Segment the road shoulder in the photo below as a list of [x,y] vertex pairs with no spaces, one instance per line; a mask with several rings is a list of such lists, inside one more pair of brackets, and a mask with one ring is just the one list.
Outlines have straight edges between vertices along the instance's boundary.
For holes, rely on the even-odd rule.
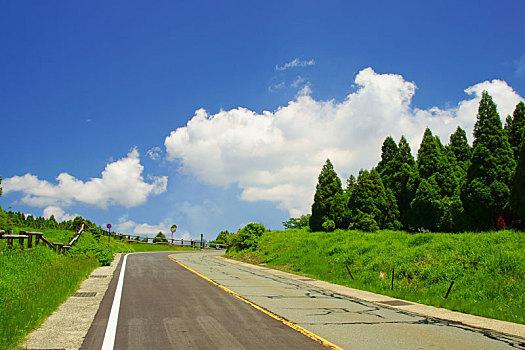
[[59,307],[56,311],[49,316],[39,328],[32,331],[28,336],[26,341],[21,348],[30,350],[35,349],[79,349],[93,321],[105,294],[112,279],[121,257],[124,254],[117,254],[110,266],[104,266],[96,268],[87,279],[83,281],[79,289],[62,304]]
[[374,293],[355,289],[323,281],[312,279],[290,273],[264,267],[226,258],[221,256],[216,256],[215,258],[222,261],[265,272],[282,278],[286,278],[327,290],[336,293],[364,301],[379,304],[383,307],[388,307],[424,316],[463,324],[474,327],[525,338],[525,325],[481,317],[449,310],[416,303],[411,301],[406,301]]

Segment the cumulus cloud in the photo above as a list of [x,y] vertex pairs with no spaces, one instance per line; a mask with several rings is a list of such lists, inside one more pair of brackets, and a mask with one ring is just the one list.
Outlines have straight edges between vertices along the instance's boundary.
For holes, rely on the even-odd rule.
[[106,167],[99,178],[92,178],[85,182],[74,177],[67,173],[62,173],[57,176],[58,184],[53,184],[45,180],[41,180],[36,176],[28,173],[22,176],[16,176],[3,180],[4,193],[15,192],[21,192],[25,195],[20,200],[25,204],[38,207],[47,207],[51,206],[60,207],[68,206],[76,202],[92,205],[104,209],[111,205],[121,205],[127,207],[132,207],[145,203],[149,195],[165,193],[167,185],[167,177],[148,177],[149,182],[145,181],[142,175],[144,168],[140,163],[139,151],[135,148],[130,151],[126,157],[110,163]]
[[145,223],[137,223],[132,220],[127,220],[123,219],[115,226],[115,231],[119,232],[144,236],[154,236],[160,232],[167,234],[171,232],[169,229],[168,225],[164,223],[160,223],[156,225]]
[[311,66],[315,64],[315,63],[314,59],[306,60],[307,61],[302,61],[298,58],[296,58],[291,61],[287,63],[282,66],[276,65],[275,69],[278,71],[282,71],[286,70],[290,68]]
[[43,217],[47,219],[49,219],[51,215],[54,215],[56,221],[59,222],[72,220],[76,217],[81,215],[77,214],[69,214],[59,207],[53,206],[47,206],[43,211]]
[[308,85],[293,101],[273,112],[265,111],[259,114],[246,108],[239,108],[212,114],[200,108],[186,125],[172,132],[165,140],[168,160],[179,160],[182,172],[193,175],[202,182],[217,186],[228,186],[236,183],[241,190],[240,198],[247,201],[272,201],[295,217],[310,210],[318,174],[326,159],[330,158],[339,174],[345,179],[350,173],[356,174],[362,167],[368,169],[376,165],[380,157],[380,148],[385,137],[390,135],[398,139],[405,134],[415,155],[424,130],[427,126],[445,142],[459,124],[471,136],[482,91],[486,90],[493,96],[502,120],[513,111],[516,104],[522,99],[506,82],[499,80],[486,81],[467,88],[465,92],[469,97],[450,108],[419,109],[411,105],[417,84],[405,80],[401,75],[376,73],[371,67],[358,72],[355,79],[356,91],[350,94],[341,102],[316,100],[311,97]]

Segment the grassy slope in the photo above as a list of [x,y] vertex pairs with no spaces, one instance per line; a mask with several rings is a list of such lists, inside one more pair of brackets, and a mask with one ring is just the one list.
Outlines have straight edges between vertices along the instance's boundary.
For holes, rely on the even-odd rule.
[[[45,319],[51,313],[74,292],[78,289],[82,281],[100,264],[97,257],[88,249],[94,247],[108,247],[107,237],[101,237],[98,242],[89,232],[85,232],[67,255],[57,254],[47,247],[40,246],[30,251],[21,251],[18,247],[18,242],[14,242],[14,250],[7,250],[5,240],[0,240],[0,349],[10,349],[19,344],[32,329],[39,326]],[[152,245],[148,244],[115,242],[112,238],[108,249],[113,252],[195,250],[188,247],[181,248],[164,245]],[[62,230],[44,230],[45,236],[49,241],[66,243],[73,237],[74,232]]]
[[[525,236],[522,232],[506,231],[479,233],[448,234],[444,233],[411,234],[397,231],[384,231],[373,233],[339,230],[331,233],[311,232],[299,230],[267,232],[260,238],[258,251],[229,252],[228,256],[254,263],[267,263],[267,267],[272,267],[355,288],[458,311],[525,324]],[[455,283],[448,299],[443,299],[452,279]],[[392,267],[395,267],[394,278],[394,291],[390,290]],[[351,280],[345,266],[349,267],[356,280]]]

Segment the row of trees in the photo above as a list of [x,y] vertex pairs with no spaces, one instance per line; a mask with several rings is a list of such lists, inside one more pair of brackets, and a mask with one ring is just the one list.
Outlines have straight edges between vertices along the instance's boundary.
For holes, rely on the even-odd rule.
[[92,228],[99,228],[96,224],[79,216],[76,217],[72,220],[66,220],[59,223],[52,214],[48,219],[41,216],[39,217],[34,217],[31,215],[26,215],[20,212],[4,211],[0,206],[0,227],[3,229],[8,229],[12,227],[23,227],[40,230],[51,229],[58,229],[76,231],[80,228],[83,223]]
[[[483,92],[479,106],[472,148],[468,143],[465,131],[458,126],[446,146],[427,127],[415,160],[406,139],[403,135],[398,143],[391,137],[387,137],[382,146],[380,163],[371,170],[361,170],[357,178],[350,174],[344,190],[329,158],[325,163],[319,176],[311,215],[308,223],[312,231],[353,228],[370,231],[385,229],[423,230],[453,232],[472,230],[485,230],[505,228],[508,224],[523,230],[525,221],[525,125],[525,104],[520,102],[503,127],[494,102],[488,92]],[[289,226],[299,225],[302,219],[294,219],[298,222],[286,221]]]

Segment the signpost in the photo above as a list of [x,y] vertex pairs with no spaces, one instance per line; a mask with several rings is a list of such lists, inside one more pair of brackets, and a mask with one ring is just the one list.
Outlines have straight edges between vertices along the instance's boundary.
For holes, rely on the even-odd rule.
[[109,229],[108,236],[108,247],[110,244],[110,235],[111,231],[110,231],[112,226],[109,222],[107,225],[108,231]]
[[177,229],[177,225],[175,224],[173,224],[170,229],[171,231],[171,244],[173,247],[173,235]]

